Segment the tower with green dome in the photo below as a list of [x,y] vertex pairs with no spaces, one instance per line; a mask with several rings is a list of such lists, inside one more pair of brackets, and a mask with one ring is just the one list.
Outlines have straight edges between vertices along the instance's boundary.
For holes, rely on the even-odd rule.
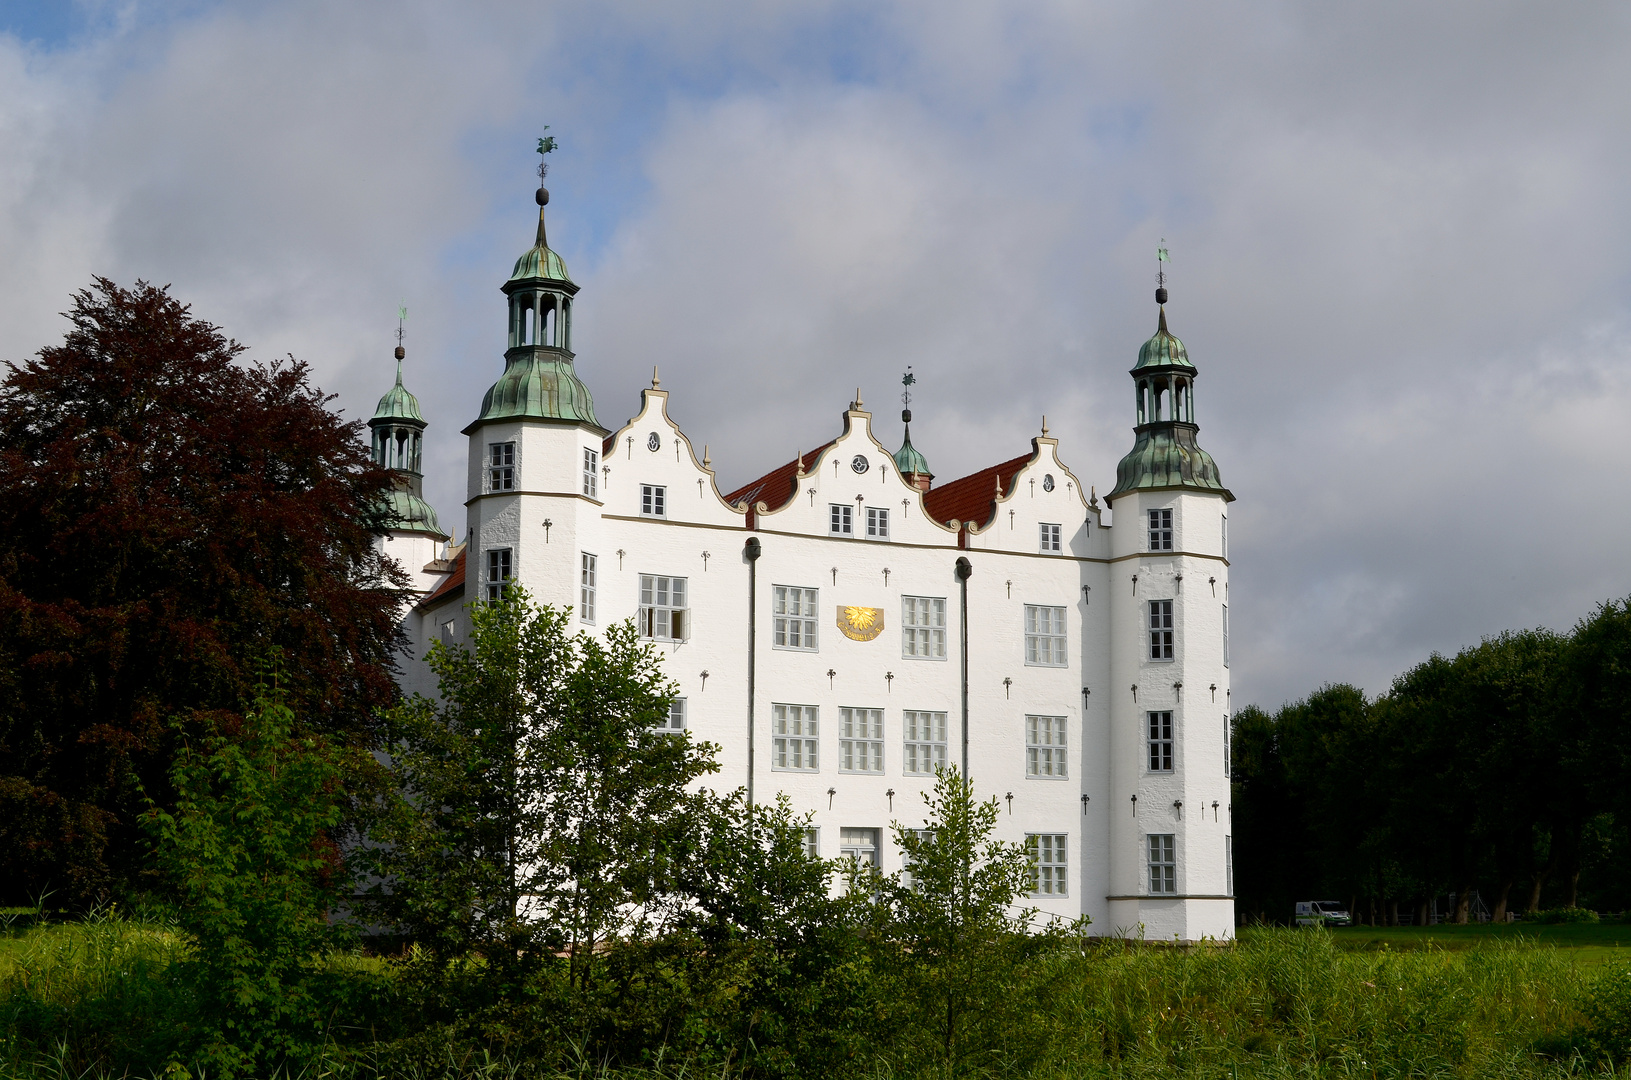
[[403,364],[405,349],[399,344],[394,351],[397,363],[395,384],[380,400],[370,421],[372,453],[375,463],[393,473],[388,531],[393,535],[417,535],[444,541],[450,537],[440,526],[435,510],[423,499],[423,438],[427,425],[421,413],[418,400],[403,384]]

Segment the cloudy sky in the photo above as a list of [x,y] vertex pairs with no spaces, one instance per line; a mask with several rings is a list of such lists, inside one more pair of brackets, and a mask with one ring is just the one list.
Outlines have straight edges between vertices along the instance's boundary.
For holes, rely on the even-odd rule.
[[1569,627],[1599,600],[1631,594],[1631,9],[1622,4],[1085,2],[489,2],[0,0],[0,358],[19,359],[60,338],[69,294],[95,275],[162,282],[265,359],[295,353],[351,414],[366,416],[389,381],[397,302],[408,304],[409,379],[432,424],[427,489],[446,522],[462,518],[462,427],[501,368],[505,312],[498,286],[533,234],[534,143],[546,123],[562,145],[551,161],[550,237],[582,287],[575,328],[580,367],[604,424],[621,424],[658,363],[676,416],[732,486],[828,438],[858,384],[887,442],[898,438],[897,374],[910,363],[920,379],[913,439],[945,480],[1024,451],[1044,411],[1074,472],[1106,490],[1132,437],[1129,368],[1154,325],[1154,248],[1163,237],[1173,252],[1170,319],[1197,365],[1200,434],[1231,488],[1236,701],[1272,706],[1334,680],[1381,692],[1404,666],[1510,627]]

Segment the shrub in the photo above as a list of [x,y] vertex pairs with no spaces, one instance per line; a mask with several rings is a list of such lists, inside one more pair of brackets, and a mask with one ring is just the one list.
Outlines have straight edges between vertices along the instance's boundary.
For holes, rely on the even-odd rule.
[[1564,907],[1539,911],[1525,916],[1523,921],[1540,924],[1567,924],[1596,923],[1600,921],[1598,914],[1594,911],[1577,907]]

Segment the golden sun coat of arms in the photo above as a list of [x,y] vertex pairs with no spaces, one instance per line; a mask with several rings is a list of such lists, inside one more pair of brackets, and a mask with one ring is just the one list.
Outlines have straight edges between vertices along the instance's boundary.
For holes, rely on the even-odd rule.
[[880,635],[884,628],[884,610],[880,608],[849,606],[839,606],[837,612],[837,625],[841,632],[851,640],[862,641],[871,641]]

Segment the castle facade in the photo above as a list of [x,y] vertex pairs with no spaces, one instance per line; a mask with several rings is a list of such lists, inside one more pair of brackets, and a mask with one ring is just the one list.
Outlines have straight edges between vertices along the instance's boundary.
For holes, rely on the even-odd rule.
[[[386,550],[415,575],[419,595],[405,626],[418,658],[432,641],[461,641],[468,607],[519,581],[538,602],[570,607],[585,632],[633,619],[680,688],[669,725],[721,746],[716,787],[744,786],[760,802],[782,793],[811,817],[810,850],[901,869],[889,824],[920,825],[937,766],[962,767],[982,798],[1000,799],[999,836],[1030,845],[1036,865],[1032,903],[1046,913],[1092,916],[1094,932],[1187,940],[1232,937],[1235,925],[1229,800],[1228,491],[1196,437],[1192,363],[1166,323],[1162,288],[1157,328],[1133,366],[1135,439],[1103,501],[1067,463],[1046,423],[1026,449],[973,474],[939,485],[910,437],[893,453],[877,440],[859,391],[837,419],[832,439],[723,494],[710,460],[671,419],[656,372],[633,417],[614,429],[601,424],[571,348],[576,285],[546,239],[541,188],[538,234],[505,283],[509,343],[502,372],[470,422],[464,541],[455,545],[422,495],[423,414],[399,375],[371,421],[375,459],[398,475]],[[435,684],[421,659],[406,660],[404,688],[434,695]]]

